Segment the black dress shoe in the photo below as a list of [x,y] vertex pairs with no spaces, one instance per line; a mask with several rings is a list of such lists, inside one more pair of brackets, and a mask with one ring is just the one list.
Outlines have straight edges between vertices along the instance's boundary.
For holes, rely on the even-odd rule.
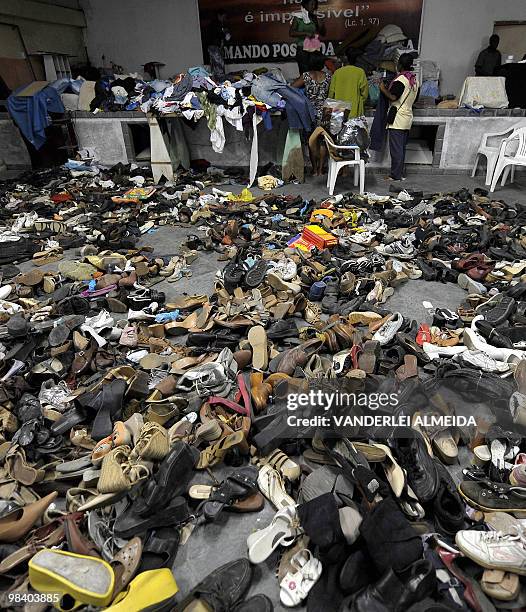
[[142,494],[135,504],[135,509],[138,514],[145,515],[167,505],[173,497],[181,495],[186,491],[188,483],[194,473],[194,467],[198,462],[200,454],[196,448],[181,441],[176,441],[168,454],[163,460],[154,476],[149,479],[144,486]]
[[242,558],[221,566],[206,577],[175,607],[174,612],[183,612],[196,600],[202,601],[205,607],[209,608],[211,612],[225,612],[234,610],[250,587],[252,576],[252,568],[247,558]]
[[490,344],[496,347],[503,348],[513,348],[512,341],[500,332],[505,331],[496,329],[492,324],[485,320],[479,320],[474,323],[477,330],[488,342]]
[[136,504],[132,503],[125,511],[116,518],[114,529],[117,536],[124,538],[129,539],[139,534],[143,534],[149,530],[175,525],[179,525],[187,522],[190,516],[190,512],[186,500],[182,497],[174,497],[168,506],[164,508],[163,507],[144,516],[139,515],[136,510]]
[[398,428],[396,437],[390,437],[388,441],[389,445],[393,450],[402,468],[406,470],[408,477],[408,482],[422,504],[433,500],[438,490],[439,481],[436,464],[430,455],[423,437],[420,433],[409,427],[403,428]]
[[393,570],[389,570],[381,579],[374,584],[367,587],[353,598],[350,610],[354,612],[406,612],[410,606],[424,599],[436,589],[436,577],[432,564],[424,559],[414,563],[402,574],[396,574]]

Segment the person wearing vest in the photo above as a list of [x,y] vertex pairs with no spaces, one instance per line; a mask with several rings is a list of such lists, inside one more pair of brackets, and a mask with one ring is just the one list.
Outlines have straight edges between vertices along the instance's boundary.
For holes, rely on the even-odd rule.
[[411,54],[405,54],[400,57],[398,68],[399,72],[388,88],[381,82],[380,89],[390,102],[387,118],[387,125],[391,158],[391,170],[389,179],[397,181],[406,179],[403,175],[407,142],[413,119],[413,105],[418,96],[419,86],[416,76],[412,69],[413,60]]

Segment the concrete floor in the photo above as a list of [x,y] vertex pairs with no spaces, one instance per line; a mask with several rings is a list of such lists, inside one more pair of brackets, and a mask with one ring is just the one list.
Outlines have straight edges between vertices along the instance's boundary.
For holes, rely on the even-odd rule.
[[[224,563],[247,555],[246,538],[252,531],[265,527],[276,513],[268,501],[263,510],[255,514],[239,514],[225,513],[217,523],[200,526],[194,531],[185,545],[180,547],[173,570],[181,593],[185,593],[210,572]],[[467,293],[455,285],[415,281],[410,281],[396,290],[396,294],[389,300],[386,306],[420,322],[430,322],[432,317],[421,304],[424,299],[430,301],[436,307],[447,307],[455,309]],[[200,253],[197,260],[191,265],[193,276],[175,283],[161,282],[155,288],[166,292],[167,300],[183,293],[212,293],[215,272],[224,266],[224,262],[217,262],[218,253]],[[419,189],[427,193],[456,191],[462,187],[472,188],[484,186],[482,178],[472,179],[464,175],[420,175],[409,175],[408,180],[400,185],[404,188]],[[176,253],[185,236],[197,232],[195,227],[172,227],[164,226],[153,231],[143,237],[143,243],[154,246],[156,255],[162,256]],[[285,610],[279,603],[279,587],[275,574],[278,556],[277,552],[264,564],[254,568],[254,578],[249,594],[263,593],[271,598],[277,611]],[[311,199],[321,200],[327,197],[324,179],[310,177],[305,184],[283,186],[278,192],[290,194],[300,194]],[[516,184],[497,191],[495,197],[512,202],[524,197],[524,178]],[[387,195],[390,183],[378,175],[367,175],[366,191]],[[352,180],[342,177],[337,183],[337,193],[353,190]],[[194,482],[211,482],[207,473],[199,473]],[[241,191],[243,185],[223,186],[223,190]],[[221,480],[225,468],[214,469],[215,477]],[[33,267],[30,262],[20,266],[25,269]],[[256,188],[252,192],[257,195],[263,192]],[[75,256],[74,252],[66,254],[69,259]],[[56,270],[56,263],[47,267]]]

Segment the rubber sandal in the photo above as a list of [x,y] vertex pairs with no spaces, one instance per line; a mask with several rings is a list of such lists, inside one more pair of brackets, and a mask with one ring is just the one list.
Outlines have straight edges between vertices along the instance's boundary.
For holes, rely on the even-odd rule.
[[247,540],[249,561],[255,564],[263,563],[280,545],[285,546],[291,545],[302,532],[297,515],[296,506],[288,506],[277,512],[272,521],[267,527],[248,536]]

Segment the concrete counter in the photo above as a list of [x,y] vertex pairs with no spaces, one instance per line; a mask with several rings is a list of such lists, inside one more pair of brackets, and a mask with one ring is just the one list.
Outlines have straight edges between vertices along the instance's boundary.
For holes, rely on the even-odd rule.
[[[447,172],[464,173],[472,169],[479,144],[483,133],[504,131],[516,126],[526,126],[526,110],[520,109],[484,110],[479,116],[466,109],[414,109],[414,129],[431,127],[433,136],[431,146],[432,160],[421,167],[427,172],[443,173]],[[99,160],[104,164],[126,163],[136,161],[133,132],[135,128],[147,129],[147,116],[141,112],[99,113],[78,111],[71,114],[80,147],[93,147]],[[250,155],[250,141],[246,139],[244,133],[237,131],[225,121],[226,146],[222,154],[215,153],[210,146],[210,135],[206,122],[202,120],[195,124],[183,123],[184,133],[192,159],[203,158],[218,166],[247,166]],[[7,113],[0,113],[0,156],[8,166],[27,165],[29,161],[27,152],[18,132]],[[273,116],[273,131],[266,131],[261,123],[259,127],[259,165],[270,162],[280,164],[287,130],[287,120]],[[369,168],[389,168],[389,154],[385,149],[383,154],[373,156]],[[369,123],[373,122],[374,110],[366,113]],[[408,163],[412,163],[409,155]]]

